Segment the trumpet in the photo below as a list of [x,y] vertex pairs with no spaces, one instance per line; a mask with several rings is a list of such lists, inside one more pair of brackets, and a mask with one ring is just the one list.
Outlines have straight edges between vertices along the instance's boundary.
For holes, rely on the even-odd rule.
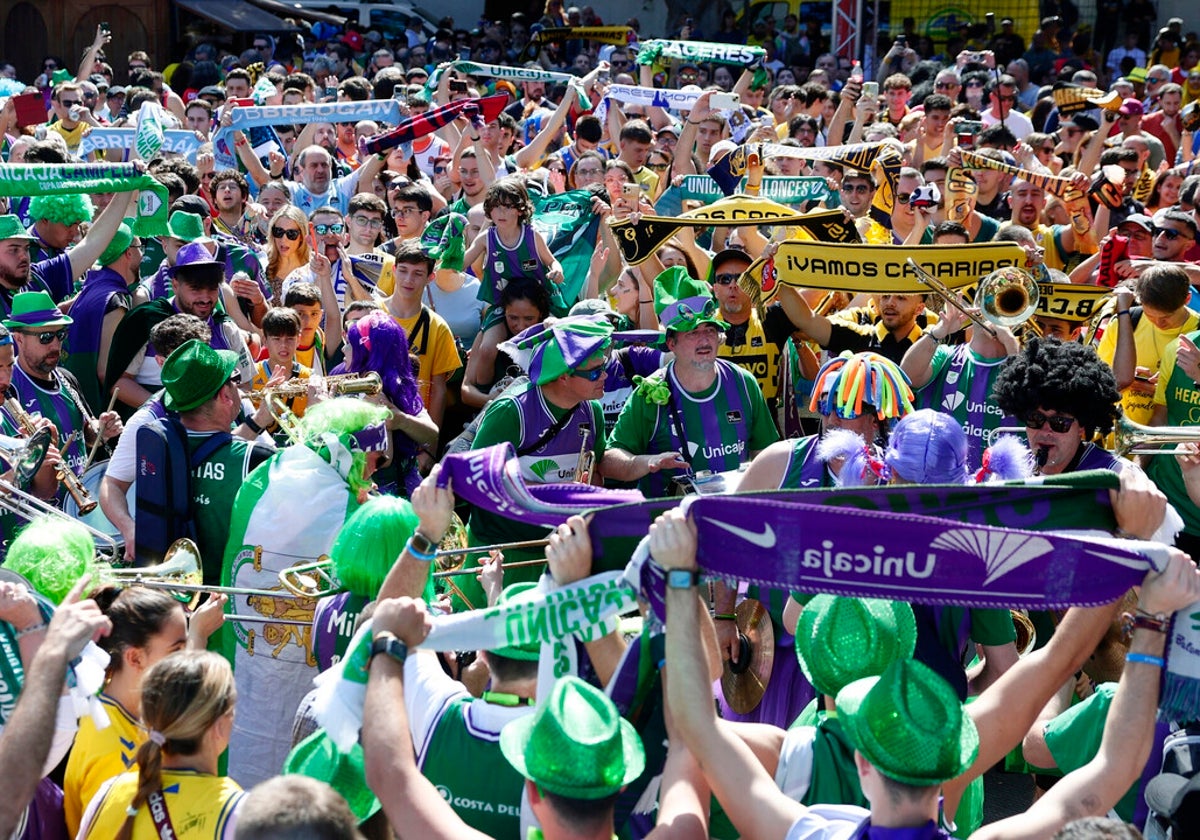
[[[60,460],[56,468],[56,478],[74,500],[81,515],[85,515],[97,508],[97,502],[67,464],[65,460]],[[3,402],[5,408],[27,437],[32,437],[40,428],[34,419],[24,408],[18,399],[10,397]]]
[[907,262],[920,282],[929,287],[931,293],[960,311],[977,326],[994,338],[997,334],[993,325],[1016,327],[1028,320],[1036,311],[1040,297],[1040,290],[1034,278],[1023,270],[1013,267],[1001,268],[987,275],[979,282],[973,306],[981,311],[982,316],[977,315],[959,303],[958,296],[941,281],[925,270],[910,257]]
[[576,470],[573,477],[574,482],[584,484],[591,484],[595,458],[594,451],[589,448],[590,430],[585,427],[580,428],[581,445]]
[[[379,374],[372,371],[364,374],[346,374],[322,377],[330,396],[342,396],[352,394],[375,395],[382,391],[382,382]],[[310,379],[293,379],[278,386],[250,392],[249,398],[253,404],[258,405],[265,399],[292,399],[307,396]]]
[[[1144,455],[1163,455],[1190,454],[1192,449],[1178,444],[1200,443],[1200,427],[1184,426],[1169,426],[1155,427],[1139,424],[1121,416],[1117,421],[1115,432],[1115,442],[1114,453],[1120,456],[1135,454]],[[1177,444],[1169,448],[1158,448],[1168,444]]]

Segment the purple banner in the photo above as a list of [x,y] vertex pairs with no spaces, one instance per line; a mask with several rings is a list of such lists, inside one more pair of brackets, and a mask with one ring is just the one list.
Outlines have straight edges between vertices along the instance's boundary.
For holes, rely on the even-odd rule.
[[698,564],[710,574],[783,589],[984,608],[1015,607],[1042,609],[1099,605],[1113,600],[1141,581],[1148,570],[1165,568],[1168,548],[1155,543],[1070,537],[1052,533],[1006,529],[902,513],[829,508],[822,506],[747,497],[699,498],[689,508],[699,533]]
[[646,500],[639,490],[611,490],[577,483],[529,485],[521,478],[519,462],[512,444],[504,443],[465,453],[448,455],[443,459],[439,481],[441,487],[452,481],[455,494],[474,506],[507,518],[535,525],[554,527],[564,523],[570,516],[609,506],[639,503]]

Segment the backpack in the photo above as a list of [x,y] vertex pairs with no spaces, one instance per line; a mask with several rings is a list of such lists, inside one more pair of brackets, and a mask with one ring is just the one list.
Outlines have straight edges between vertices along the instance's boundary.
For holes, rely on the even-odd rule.
[[180,538],[197,539],[191,488],[191,472],[233,438],[229,432],[214,433],[189,456],[187,432],[177,414],[169,413],[166,417],[153,420],[137,429],[136,447],[137,463],[135,548],[138,566],[153,565],[161,562],[171,544]]
[[[1163,741],[1163,751],[1160,773],[1169,773],[1191,778],[1200,773],[1200,725],[1191,724],[1169,734]],[[1148,840],[1166,840],[1170,826],[1169,819],[1150,808],[1143,835]]]

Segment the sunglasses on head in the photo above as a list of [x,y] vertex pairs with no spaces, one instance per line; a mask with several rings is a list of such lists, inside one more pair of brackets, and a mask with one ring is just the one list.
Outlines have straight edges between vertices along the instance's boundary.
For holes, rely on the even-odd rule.
[[1035,411],[1026,416],[1024,423],[1028,429],[1040,430],[1048,423],[1052,431],[1058,433],[1064,433],[1070,430],[1077,419],[1068,415],[1062,415],[1048,416],[1040,412]]
[[301,231],[297,229],[286,229],[276,226],[271,229],[272,238],[286,238],[290,241],[298,241],[301,235]]
[[691,307],[688,303],[678,303],[678,310],[680,317],[686,320],[695,320],[701,317],[710,318],[716,315],[718,310],[718,305],[716,301],[710,298],[705,303],[702,309],[698,312]]
[[48,345],[55,341],[64,342],[68,334],[68,329],[62,328],[57,330],[37,332],[29,331],[22,331],[23,334],[32,337],[36,337],[40,344],[44,345]]
[[318,236],[324,236],[330,234],[340,234],[344,232],[345,226],[342,222],[327,224],[314,224],[313,229]]

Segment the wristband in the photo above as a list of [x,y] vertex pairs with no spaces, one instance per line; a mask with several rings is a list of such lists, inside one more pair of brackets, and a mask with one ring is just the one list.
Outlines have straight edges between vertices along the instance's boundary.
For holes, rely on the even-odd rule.
[[40,622],[15,632],[14,637],[18,640],[28,635],[39,632],[47,628],[47,624],[44,622]]
[[654,301],[651,299],[649,300],[639,300],[639,304],[653,304]]
[[414,544],[414,539],[410,537],[405,546],[405,551],[418,560],[427,563],[434,561],[436,558],[436,552],[432,551],[426,552],[419,550]]
[[1131,652],[1126,654],[1126,662],[1131,663],[1137,663],[1151,665],[1160,668],[1165,667],[1165,661],[1163,657]]
[[259,435],[263,433],[266,429],[257,423],[252,416],[247,416],[244,421],[245,424],[254,434]]
[[736,621],[736,615],[731,613],[727,613],[723,614],[714,613],[712,617],[716,621]]
[[1131,313],[1130,309],[1126,309],[1120,310],[1116,313],[1117,318],[1123,315],[1130,315]]

